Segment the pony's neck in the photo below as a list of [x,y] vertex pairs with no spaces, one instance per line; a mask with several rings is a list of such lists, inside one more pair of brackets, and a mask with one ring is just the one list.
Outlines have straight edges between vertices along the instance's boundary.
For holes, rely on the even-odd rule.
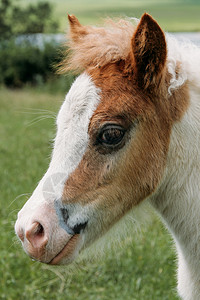
[[178,278],[178,290],[183,299],[192,300],[197,300],[200,296],[200,177],[200,139],[199,135],[200,129],[200,96],[200,91],[190,91],[190,106],[181,122],[175,124],[172,132],[167,165],[164,178],[158,190],[150,201],[162,217],[173,236],[177,247],[179,263]]

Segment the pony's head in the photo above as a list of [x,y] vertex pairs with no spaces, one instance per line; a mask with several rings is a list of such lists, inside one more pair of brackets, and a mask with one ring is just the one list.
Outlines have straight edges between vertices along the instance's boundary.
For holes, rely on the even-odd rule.
[[43,262],[53,264],[61,264],[68,263],[76,257],[81,249],[86,248],[103,235],[131,210],[156,191],[162,179],[166,165],[171,130],[174,123],[181,119],[187,105],[187,89],[185,85],[172,93],[168,92],[171,77],[167,67],[167,49],[165,35],[155,20],[145,13],[138,24],[134,27],[129,21],[111,22],[108,27],[98,28],[82,26],[75,16],[69,16],[70,30],[69,44],[70,50],[70,55],[63,63],[62,70],[77,70],[82,73],[75,81],[69,91],[57,117],[57,130],[52,157],[48,170],[39,183],[33,194],[19,213],[15,228],[26,252],[32,257]]

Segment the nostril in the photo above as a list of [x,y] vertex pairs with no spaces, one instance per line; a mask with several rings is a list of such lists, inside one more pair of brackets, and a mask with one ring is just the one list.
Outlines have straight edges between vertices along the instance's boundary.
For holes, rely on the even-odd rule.
[[43,225],[38,222],[33,222],[30,227],[27,229],[25,234],[26,238],[34,248],[40,248],[44,247],[47,243],[48,240],[46,236],[45,235],[45,231]]
[[36,229],[35,235],[42,236],[40,235],[44,235],[44,228],[43,227],[39,222],[38,225]]

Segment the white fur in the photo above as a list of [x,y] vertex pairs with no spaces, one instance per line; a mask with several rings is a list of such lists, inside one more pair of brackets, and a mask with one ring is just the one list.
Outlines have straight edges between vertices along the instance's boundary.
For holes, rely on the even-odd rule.
[[[199,180],[200,168],[200,95],[191,85],[190,92],[190,106],[180,123],[175,124],[172,132],[167,164],[164,177],[160,187],[150,201],[162,216],[164,221],[174,237],[177,246],[179,266],[178,267],[178,290],[181,297],[185,300],[199,300],[200,298],[200,234],[200,182]],[[193,74],[187,74],[187,77],[191,77]]]
[[[179,41],[176,38],[169,34],[166,34],[167,48],[168,52],[167,61],[168,70],[172,77],[171,78],[170,85],[168,90],[171,95],[172,90],[178,88],[188,80],[192,86],[193,85],[200,88],[199,71],[200,73],[200,48],[187,40],[183,40]],[[176,71],[179,71],[177,76]]]

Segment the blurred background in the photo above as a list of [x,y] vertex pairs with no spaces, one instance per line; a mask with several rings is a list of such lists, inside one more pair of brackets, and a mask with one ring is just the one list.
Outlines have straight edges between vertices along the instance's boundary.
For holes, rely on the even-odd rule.
[[172,240],[166,230],[155,215],[150,224],[138,233],[130,230],[130,236],[125,239],[122,246],[107,253],[103,259],[97,262],[89,262],[77,267],[73,272],[55,268],[50,268],[30,260],[23,251],[14,234],[14,225],[18,211],[29,197],[47,168],[50,158],[53,140],[55,133],[55,119],[57,112],[75,76],[71,74],[61,75],[56,74],[55,67],[61,59],[65,34],[68,28],[67,13],[76,15],[82,24],[100,25],[105,17],[133,17],[140,18],[144,12],[150,13],[158,22],[163,30],[174,33],[178,38],[185,36],[200,45],[200,0],[103,0],[99,1],[87,0],[46,0],[42,1],[30,0],[0,0],[0,229],[0,299],[12,300],[25,299],[41,300],[46,299],[81,299],[95,299],[174,300],[178,299],[175,289],[176,285],[176,258]]

